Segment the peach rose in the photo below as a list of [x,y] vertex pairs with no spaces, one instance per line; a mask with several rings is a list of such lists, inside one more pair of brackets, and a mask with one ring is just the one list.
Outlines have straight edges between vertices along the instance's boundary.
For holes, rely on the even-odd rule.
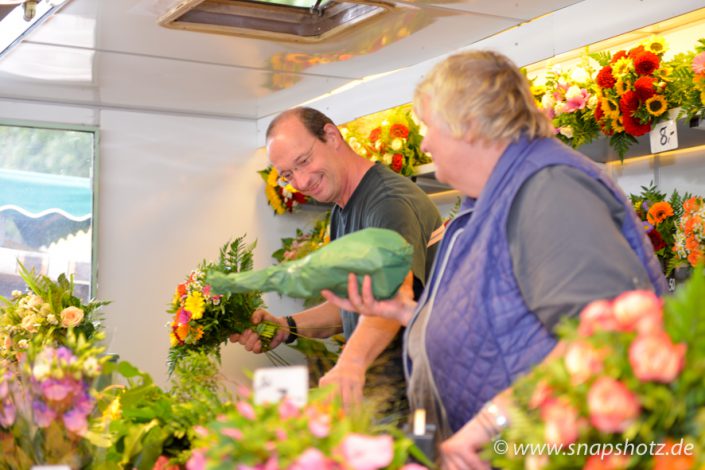
[[567,402],[559,399],[547,402],[541,409],[541,416],[545,424],[544,431],[544,436],[547,443],[568,445],[576,441],[579,435],[579,417],[577,409]]
[[616,331],[618,328],[618,324],[614,314],[611,302],[604,300],[598,300],[590,303],[580,312],[580,323],[578,329],[578,333],[582,336],[590,336],[596,331]]
[[613,310],[621,331],[637,331],[641,333],[646,333],[654,331],[660,331],[663,325],[662,316],[662,300],[656,296],[653,292],[640,290],[625,292],[616,298],[613,303]]
[[575,385],[584,383],[591,377],[601,372],[603,368],[604,353],[597,350],[585,341],[577,341],[569,344],[564,357],[564,361],[566,368],[571,376],[571,382]]
[[656,381],[666,383],[672,382],[678,375],[683,368],[686,349],[686,344],[674,344],[669,336],[664,332],[638,336],[631,344],[629,350],[629,360],[636,377],[643,381]]
[[548,455],[537,455],[531,454],[526,456],[525,463],[525,470],[540,470],[546,467],[550,463]]
[[79,308],[74,306],[70,306],[62,310],[60,314],[61,322],[61,326],[67,328],[76,326],[80,324],[83,319],[84,315],[83,310]]
[[640,410],[638,399],[623,383],[608,377],[602,377],[593,383],[588,393],[588,408],[592,425],[600,431],[609,433],[622,432],[632,424],[639,414]]

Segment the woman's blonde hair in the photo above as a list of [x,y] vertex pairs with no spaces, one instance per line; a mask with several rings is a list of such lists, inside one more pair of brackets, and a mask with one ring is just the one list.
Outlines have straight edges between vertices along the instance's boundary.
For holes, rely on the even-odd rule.
[[500,141],[509,143],[515,141],[522,135],[533,138],[554,136],[553,126],[547,116],[538,109],[531,94],[528,81],[515,64],[504,55],[491,51],[474,50],[453,55],[436,65],[429,74],[417,85],[414,96],[414,106],[417,112],[426,111],[438,124],[444,124],[456,139],[479,140],[489,143]]

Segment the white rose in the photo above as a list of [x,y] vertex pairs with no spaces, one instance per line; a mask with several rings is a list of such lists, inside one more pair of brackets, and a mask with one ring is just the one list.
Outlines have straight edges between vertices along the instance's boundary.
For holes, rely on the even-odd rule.
[[573,130],[572,126],[560,126],[558,130],[560,134],[568,138],[572,138],[574,134],[573,135]]
[[34,365],[32,372],[33,376],[38,380],[43,380],[49,377],[50,372],[50,368],[48,364],[44,362],[41,362]]
[[392,150],[397,151],[401,150],[403,146],[403,142],[401,138],[396,138],[392,140],[391,146]]

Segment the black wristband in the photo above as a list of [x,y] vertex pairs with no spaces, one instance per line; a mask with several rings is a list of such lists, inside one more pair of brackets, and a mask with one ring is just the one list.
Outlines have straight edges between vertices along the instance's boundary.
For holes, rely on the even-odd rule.
[[288,326],[289,330],[289,334],[286,340],[285,339],[285,344],[289,344],[295,341],[297,337],[297,325],[293,317],[291,316],[285,316]]

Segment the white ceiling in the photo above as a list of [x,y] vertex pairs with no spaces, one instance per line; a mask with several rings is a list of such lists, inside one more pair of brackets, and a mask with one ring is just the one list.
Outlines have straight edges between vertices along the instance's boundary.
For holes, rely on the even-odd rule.
[[576,3],[581,0],[416,0],[397,2],[395,11],[320,44],[301,44],[169,29],[159,26],[156,21],[179,0],[70,0],[57,14],[29,35],[12,51],[0,60],[0,98],[15,98],[73,104],[248,119],[259,119],[315,98],[355,80],[412,66],[469,45],[496,33],[539,16]]

